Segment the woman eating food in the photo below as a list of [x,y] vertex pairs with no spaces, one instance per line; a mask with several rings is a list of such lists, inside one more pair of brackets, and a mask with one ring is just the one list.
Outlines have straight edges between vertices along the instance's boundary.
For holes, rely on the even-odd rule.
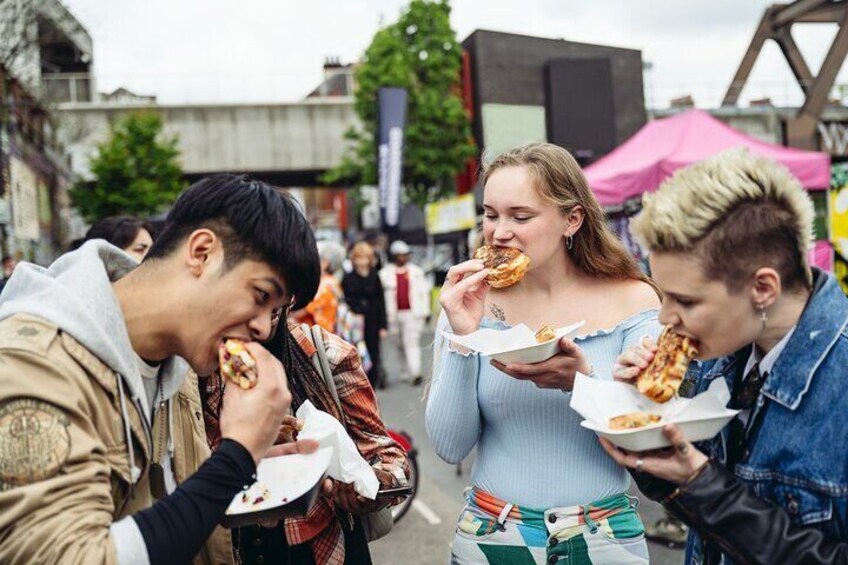
[[[848,364],[848,301],[833,277],[808,265],[814,218],[813,203],[795,178],[781,165],[738,149],[679,171],[654,194],[630,228],[649,250],[652,273],[664,296],[659,318],[673,333],[692,340],[701,361],[694,392],[704,392],[715,379],[726,379],[731,392],[730,407],[740,412],[716,438],[692,446],[674,424],[663,429],[673,447],[650,453],[627,453],[602,440],[603,447],[618,463],[631,468],[641,490],[690,526],[685,563],[721,564],[848,563],[848,455],[848,430],[842,417],[848,410],[845,368]],[[621,355],[614,374],[621,380],[635,379],[654,358],[657,347],[647,339]]]
[[[273,335],[264,346],[283,363],[292,397],[293,414],[306,401],[341,421],[362,457],[371,463],[382,489],[406,485],[410,473],[406,453],[388,434],[380,416],[375,395],[362,368],[356,348],[332,333],[320,331],[336,388],[332,391],[312,363],[316,345],[300,325],[287,321],[288,312],[277,310],[272,321]],[[279,565],[340,565],[344,564],[367,565],[371,560],[363,517],[399,500],[379,496],[373,501],[358,495],[352,486],[327,479],[322,494],[304,519],[288,518],[280,523],[238,527],[231,532],[239,564],[273,563]],[[221,442],[220,415],[223,399],[222,377],[231,380],[243,388],[250,388],[256,381],[252,357],[238,340],[226,340],[220,351],[220,373],[203,379],[202,398],[208,442],[213,449]],[[293,416],[287,416],[282,423],[278,443],[291,442],[303,423]]]
[[450,268],[440,299],[444,312],[439,326],[459,336],[484,328],[504,330],[521,322],[534,329],[549,325],[556,329],[586,319],[585,335],[559,341],[559,352],[548,360],[533,364],[500,365],[444,340],[436,342],[436,361],[426,411],[427,431],[440,457],[451,464],[462,460],[476,446],[477,454],[466,504],[459,521],[452,549],[452,564],[547,563],[559,559],[572,564],[648,563],[643,525],[626,493],[629,482],[627,472],[612,461],[600,447],[593,433],[579,426],[581,418],[568,406],[576,371],[611,381],[614,359],[644,336],[660,333],[657,317],[658,296],[629,254],[607,227],[604,215],[576,161],[565,149],[549,144],[535,144],[510,150],[496,158],[484,171],[484,243],[474,259]]

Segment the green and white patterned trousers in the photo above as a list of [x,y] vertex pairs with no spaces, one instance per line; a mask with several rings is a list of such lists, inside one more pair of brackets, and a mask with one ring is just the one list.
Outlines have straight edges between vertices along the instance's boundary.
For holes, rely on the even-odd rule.
[[499,500],[490,494],[476,489],[470,489],[467,494],[467,503],[460,516],[452,549],[451,561],[452,565],[551,565],[555,564],[580,565],[643,565],[649,562],[643,524],[635,510],[636,504],[625,493],[584,505],[543,510],[521,507]]

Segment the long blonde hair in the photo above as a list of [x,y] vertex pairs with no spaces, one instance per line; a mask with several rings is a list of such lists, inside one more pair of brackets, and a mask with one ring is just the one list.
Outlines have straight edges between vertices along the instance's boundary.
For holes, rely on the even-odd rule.
[[581,271],[590,276],[604,279],[625,280],[632,279],[646,282],[656,290],[656,286],[639,268],[635,260],[608,226],[603,210],[592,192],[578,163],[567,150],[549,143],[535,143],[510,149],[499,155],[483,169],[482,180],[484,185],[495,171],[509,167],[526,167],[537,191],[546,200],[557,206],[563,215],[569,214],[575,206],[580,205],[584,212],[583,224],[574,235],[572,248],[566,250],[572,261]]

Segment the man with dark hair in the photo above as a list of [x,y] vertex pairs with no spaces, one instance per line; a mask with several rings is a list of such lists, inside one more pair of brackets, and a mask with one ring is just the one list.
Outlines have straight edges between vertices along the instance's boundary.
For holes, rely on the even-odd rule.
[[[291,401],[282,365],[258,343],[269,338],[273,318],[289,305],[302,306],[310,301],[318,286],[319,260],[311,228],[292,200],[268,185],[232,175],[216,175],[190,186],[177,200],[165,223],[162,235],[140,266],[103,240],[92,241],[61,257],[48,270],[24,263],[11,279],[0,301],[0,523],[0,563],[184,563],[196,556],[233,497],[254,480],[256,465],[273,444]],[[256,360],[259,379],[253,390],[227,384],[221,416],[222,444],[191,476],[179,478],[192,454],[190,421],[202,416],[187,410],[183,382],[188,366],[201,375],[216,370],[219,346],[228,338],[241,338]],[[274,447],[275,454],[314,450],[314,441]]]

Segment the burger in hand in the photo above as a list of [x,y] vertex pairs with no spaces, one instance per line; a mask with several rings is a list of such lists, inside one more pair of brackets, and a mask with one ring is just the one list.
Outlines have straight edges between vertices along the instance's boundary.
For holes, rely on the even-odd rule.
[[504,288],[514,285],[524,277],[530,262],[529,258],[517,249],[485,245],[477,248],[473,258],[484,261],[484,267],[490,271],[485,281],[493,288]]
[[657,403],[664,403],[676,395],[683,380],[690,363],[699,353],[696,342],[691,338],[682,336],[673,332],[671,326],[667,326],[661,334],[657,342],[657,349],[654,357],[648,365],[636,378],[635,384],[640,393]]
[[245,347],[243,341],[236,339],[228,339],[223,342],[219,349],[219,360],[220,374],[224,377],[236,384],[242,389],[248,389],[252,388],[256,385],[258,377],[256,370],[256,363],[253,357]]

